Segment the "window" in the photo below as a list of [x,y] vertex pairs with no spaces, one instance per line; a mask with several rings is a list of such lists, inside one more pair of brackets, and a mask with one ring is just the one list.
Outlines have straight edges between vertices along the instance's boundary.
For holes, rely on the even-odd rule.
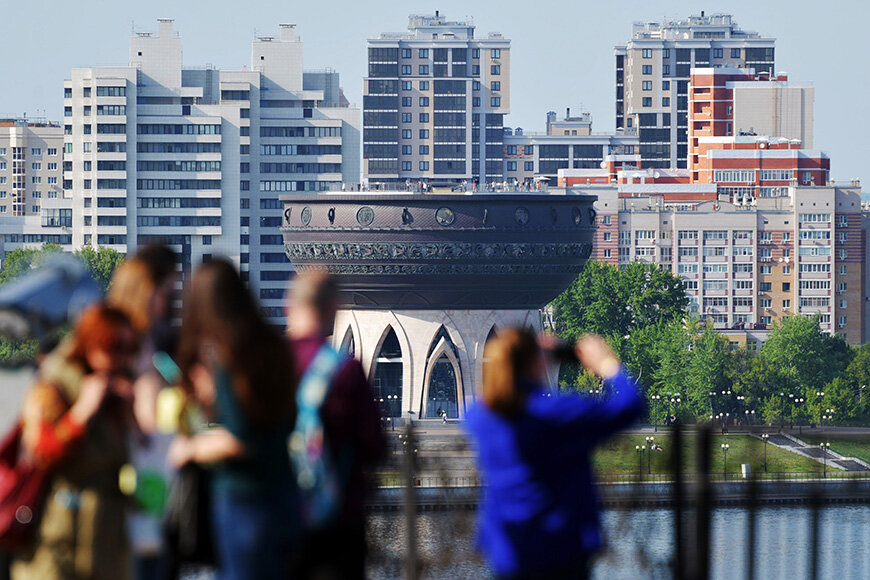
[[741,49],[739,48],[732,48],[730,52],[731,58],[740,58],[741,54]]
[[642,58],[646,59],[648,58],[652,58],[652,49],[642,49]]
[[419,170],[422,171],[428,171],[430,166],[429,162],[427,161],[420,161],[419,164]]
[[662,90],[665,91],[671,90],[670,89],[670,81],[662,81]]
[[662,52],[662,58],[665,59],[669,59],[670,57],[670,50],[669,48],[665,48]]
[[430,152],[430,146],[428,145],[420,145],[418,150],[420,155],[428,155]]
[[491,91],[500,91],[500,81],[492,81],[491,84]]
[[490,57],[493,59],[499,59],[500,57],[500,50],[499,48],[495,48],[490,50]]
[[494,108],[501,107],[500,103],[501,101],[500,97],[491,97],[491,101],[490,106]]
[[418,50],[418,57],[421,58],[428,58],[429,56],[429,49],[427,48],[422,48]]
[[122,105],[97,105],[97,115],[126,115],[126,106]]
[[405,48],[401,49],[401,58],[408,59],[408,58],[412,58],[412,50],[409,48]]
[[412,113],[402,113],[402,122],[405,123],[411,123],[413,118]]
[[784,232],[783,234],[783,238],[782,238],[784,242],[786,241],[790,241],[791,239],[791,232]]
[[427,123],[430,121],[430,117],[429,113],[420,113],[419,116],[419,122],[422,123]]
[[846,275],[848,270],[846,265],[841,265],[839,268],[839,274],[842,275]]
[[[698,239],[698,230],[678,230],[678,240],[690,240],[688,239],[694,240]],[[706,241],[708,232],[705,231],[704,235]]]
[[642,100],[642,106],[645,107],[651,107],[652,105],[652,98],[650,97],[643,97]]
[[662,72],[663,76],[669,76],[670,74],[671,68],[669,64],[663,64],[662,68]]
[[107,96],[122,97],[126,96],[126,87],[110,86],[98,86],[96,89],[96,93],[98,97],[103,96]]
[[787,265],[784,265],[782,269],[782,273],[785,275],[787,275],[791,274],[791,266]]
[[759,307],[762,308],[771,308],[772,306],[772,299],[768,298],[761,298],[763,299],[759,299]]
[[759,290],[762,292],[770,292],[772,287],[772,283],[770,282],[760,282],[759,286]]
[[405,171],[411,171],[412,167],[412,163],[409,161],[403,161],[402,164],[402,170]]
[[481,105],[481,101],[480,97],[473,97],[472,100],[472,106],[475,107],[480,107]]
[[670,105],[670,98],[668,97],[663,97],[662,100],[662,106],[665,107],[669,107]]
[[845,316],[840,316],[838,319],[838,326],[841,328],[846,326],[847,324],[847,317]]
[[517,162],[515,161],[508,161],[507,164],[507,170],[510,171],[516,171],[517,169]]
[[419,138],[422,139],[428,139],[429,137],[429,130],[427,129],[420,129],[419,132]]
[[494,64],[495,65],[491,65],[491,75],[495,76],[500,75],[500,65]]
[[611,258],[611,249],[605,249],[604,252],[604,258]]
[[428,75],[429,73],[429,66],[427,65],[419,65],[418,68],[418,74],[423,75]]
[[647,75],[649,75],[653,74],[653,69],[652,65],[643,65],[642,68],[642,74]]
[[402,138],[405,139],[411,139],[412,137],[412,130],[410,129],[403,129],[402,132]]
[[839,306],[841,309],[845,309],[848,307],[848,303],[847,299],[841,299],[839,302]]
[[678,274],[698,274],[698,264],[678,264]]
[[429,90],[429,81],[419,81],[419,89],[422,90]]
[[713,51],[713,58],[723,58],[723,49],[721,48],[714,48]]
[[643,81],[642,84],[642,90],[647,91],[653,90],[652,89],[652,81]]
[[410,81],[402,81],[402,90],[404,91],[408,91],[412,90],[412,82]]
[[782,308],[783,310],[792,308],[791,307],[791,300],[789,299],[786,299],[782,300]]
[[428,107],[430,102],[429,97],[420,97],[419,100],[419,106],[424,107]]
[[532,161],[527,161],[525,162],[524,163],[524,170],[528,172],[534,171],[534,162]]
[[413,106],[412,97],[403,97],[402,100],[402,106],[405,107],[409,107]]
[[478,48],[473,48],[472,51],[472,58],[475,59],[476,59],[480,58],[480,49]]
[[401,68],[401,74],[404,75],[411,75],[412,73],[412,69],[411,65],[402,65]]
[[402,148],[402,154],[405,155],[411,155],[412,153],[412,146],[410,145],[403,145]]
[[823,223],[830,222],[831,218],[829,213],[799,213],[799,223]]
[[838,241],[842,243],[847,241],[847,232],[839,232],[838,239]]
[[750,170],[714,170],[713,182],[740,182],[753,183],[755,176],[754,171]]
[[837,290],[839,293],[846,292],[848,288],[848,286],[847,282],[839,282],[837,286]]

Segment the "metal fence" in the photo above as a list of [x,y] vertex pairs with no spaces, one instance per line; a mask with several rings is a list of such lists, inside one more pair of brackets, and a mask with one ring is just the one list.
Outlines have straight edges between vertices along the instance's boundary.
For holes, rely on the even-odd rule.
[[[711,472],[713,431],[703,426],[688,433],[682,426],[673,428],[668,472],[662,473],[602,476],[596,478],[607,548],[596,560],[592,578],[672,578],[679,580],[718,578],[870,578],[870,494],[870,473],[833,472],[821,473],[788,473],[776,472],[752,474]],[[436,454],[419,445],[412,426],[404,431],[393,472],[380,478],[370,523],[372,578],[487,578],[491,575],[473,547],[475,508],[487,489],[476,475],[432,474],[431,465],[420,470]],[[692,436],[697,456],[690,469],[682,451],[687,436]],[[450,452],[442,455],[449,464]]]

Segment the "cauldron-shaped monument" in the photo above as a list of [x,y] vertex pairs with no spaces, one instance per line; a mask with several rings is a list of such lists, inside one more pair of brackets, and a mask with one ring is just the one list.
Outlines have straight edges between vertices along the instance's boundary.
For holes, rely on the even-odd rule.
[[384,418],[438,419],[442,410],[450,418],[463,418],[467,406],[479,397],[484,343],[496,329],[513,324],[542,329],[541,308],[566,288],[577,275],[591,253],[595,225],[594,196],[557,193],[418,194],[401,192],[292,194],[281,197],[285,207],[282,228],[286,254],[296,271],[316,267],[328,269],[342,283],[341,306],[334,329],[333,342],[356,356],[368,372]]

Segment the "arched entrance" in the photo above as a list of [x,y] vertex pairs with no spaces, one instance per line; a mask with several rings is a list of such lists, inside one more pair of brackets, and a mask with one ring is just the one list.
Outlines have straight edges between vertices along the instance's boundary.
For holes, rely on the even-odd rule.
[[403,372],[402,353],[398,338],[391,326],[382,342],[376,357],[372,382],[376,401],[383,417],[400,417],[402,406],[402,376]]
[[448,357],[446,353],[442,353],[433,365],[429,380],[427,403],[426,418],[439,418],[442,410],[446,412],[448,418],[459,419],[459,412],[457,392],[457,377],[453,362]]

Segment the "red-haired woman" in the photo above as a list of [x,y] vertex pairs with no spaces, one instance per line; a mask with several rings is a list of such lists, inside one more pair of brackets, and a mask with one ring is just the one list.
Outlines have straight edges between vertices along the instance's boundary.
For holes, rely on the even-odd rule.
[[11,568],[12,579],[70,579],[125,578],[129,576],[129,553],[126,537],[124,514],[126,502],[118,486],[120,468],[127,462],[126,436],[133,423],[130,369],[138,346],[135,331],[124,312],[99,304],[84,310],[74,329],[71,352],[66,357],[68,371],[63,379],[39,379],[26,395],[22,416],[24,446],[35,464],[49,471],[51,478],[35,543],[27,553],[17,554]]
[[170,460],[177,465],[194,462],[213,466],[213,514],[219,579],[280,578],[286,574],[286,557],[298,518],[296,486],[289,460],[287,441],[295,421],[294,364],[286,341],[265,323],[253,298],[233,266],[225,260],[214,260],[201,266],[196,272],[184,300],[178,360],[183,376],[183,384],[221,427],[175,440],[170,448]]

